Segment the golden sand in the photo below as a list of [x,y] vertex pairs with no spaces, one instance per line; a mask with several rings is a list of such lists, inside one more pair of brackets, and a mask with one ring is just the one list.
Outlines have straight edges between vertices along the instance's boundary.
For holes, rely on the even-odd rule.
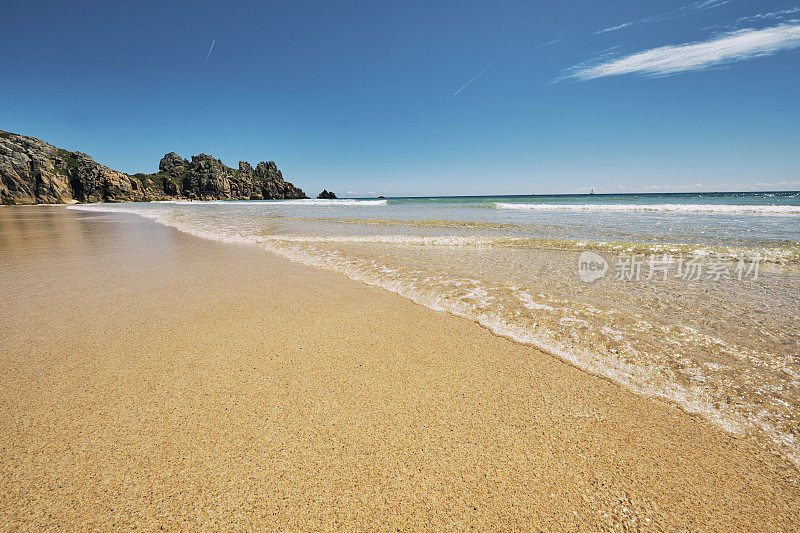
[[256,248],[200,240],[133,216],[74,212],[60,207],[0,208],[0,529],[59,527],[66,529],[179,529],[192,527],[246,529],[545,529],[787,530],[800,527],[798,469],[747,439],[735,439],[673,407],[635,395],[606,380],[585,373],[535,349],[500,338],[470,321],[422,308],[402,298],[328,273],[292,264]]

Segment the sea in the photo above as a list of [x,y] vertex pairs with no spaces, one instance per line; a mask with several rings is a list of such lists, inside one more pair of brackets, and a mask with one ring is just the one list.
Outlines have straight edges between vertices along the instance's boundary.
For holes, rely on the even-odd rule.
[[163,202],[77,205],[69,208],[89,211],[133,213],[198,237],[257,246],[294,262],[327,270],[400,295],[430,309],[446,311],[473,321],[510,340],[535,347],[574,366],[616,382],[634,392],[667,402],[704,418],[733,435],[756,440],[800,466],[800,192],[617,194],[521,196],[374,198],[369,199]]

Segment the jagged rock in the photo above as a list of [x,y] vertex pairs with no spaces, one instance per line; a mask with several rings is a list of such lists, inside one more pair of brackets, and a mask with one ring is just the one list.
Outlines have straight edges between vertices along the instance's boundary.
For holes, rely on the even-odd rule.
[[99,164],[86,154],[57,148],[36,138],[0,131],[0,204],[64,203],[75,201],[81,202],[147,200],[158,196],[158,191],[153,191],[134,178]]
[[292,183],[284,181],[281,171],[277,169],[277,167],[274,161],[265,162],[263,161],[258,163],[254,172],[254,191],[261,194],[264,199],[282,199],[307,198],[301,189],[295,187]]
[[163,172],[167,172],[171,170],[175,167],[184,166],[187,162],[176,153],[174,152],[170,152],[164,156],[161,160],[159,164],[159,170]]
[[302,190],[285,180],[273,161],[259,163],[254,170],[248,162],[240,161],[238,170],[227,167],[222,161],[206,154],[193,155],[190,162],[173,152],[167,154],[160,160],[158,173],[127,175],[99,164],[86,154],[57,148],[41,140],[0,130],[0,203],[7,204],[138,201],[174,198],[205,199],[264,199],[307,198]]
[[165,179],[163,183],[163,187],[164,193],[170,196],[174,196],[176,197],[181,195],[182,191],[181,185],[169,179]]
[[239,171],[244,175],[248,176],[252,176],[253,172],[253,168],[252,167],[248,162],[240,160],[239,163]]
[[240,160],[238,170],[234,170],[224,165],[222,161],[205,154],[200,154],[182,167],[182,183],[184,194],[193,193],[200,198],[265,199],[305,198],[303,191],[292,184],[284,181],[281,173],[274,162],[260,162],[254,170],[250,164]]
[[330,192],[324,189],[318,196],[317,198],[320,199],[337,199],[337,196],[332,192]]

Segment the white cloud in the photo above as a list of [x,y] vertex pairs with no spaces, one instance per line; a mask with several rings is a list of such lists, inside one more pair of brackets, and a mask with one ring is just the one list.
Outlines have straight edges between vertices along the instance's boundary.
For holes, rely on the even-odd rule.
[[756,18],[772,18],[781,17],[785,15],[788,15],[800,12],[800,5],[795,7],[789,8],[773,12],[766,13],[754,16]]
[[660,191],[679,191],[698,190],[702,189],[707,186],[699,183],[694,184],[686,185],[652,185],[641,187],[645,190]]
[[762,13],[741,17],[732,22],[715,24],[703,28],[703,30],[720,30],[725,29],[729,30],[740,27],[745,24],[758,23],[773,23],[778,22],[797,23],[796,15],[800,12],[800,6],[775,11]]
[[627,22],[619,25],[603,29],[594,33],[600,34],[619,30],[642,22],[640,21],[630,21],[632,22]]
[[700,0],[682,9],[689,9],[698,10],[715,8],[725,4],[730,3],[731,0]]
[[651,76],[662,76],[681,72],[706,69],[715,66],[757,57],[770,55],[787,50],[800,47],[800,24],[792,23],[761,29],[744,29],[721,35],[707,41],[665,46],[643,51],[610,61],[597,60],[572,67],[557,81],[572,78],[582,81],[604,77],[636,73]]
[[789,18],[788,15],[792,15],[800,12],[800,6],[771,12],[758,14],[738,19],[737,23],[747,22],[751,22],[768,19],[782,19]]
[[595,32],[595,34],[602,34],[616,31],[633,26],[655,22],[660,21],[665,19],[666,17],[662,15],[658,15],[651,17],[645,18],[624,23],[611,27],[605,28]]
[[668,12],[628,22],[596,31],[595,34],[601,34],[620,30],[632,26],[663,21],[677,18],[687,16],[693,12],[712,9],[722,6],[731,2],[733,0],[700,0],[693,3]]
[[760,187],[795,187],[800,186],[800,181],[780,181],[776,182],[759,182],[754,185]]

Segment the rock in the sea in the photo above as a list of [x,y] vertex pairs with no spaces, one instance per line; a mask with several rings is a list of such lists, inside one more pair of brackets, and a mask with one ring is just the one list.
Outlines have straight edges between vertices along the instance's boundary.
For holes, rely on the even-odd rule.
[[332,192],[330,192],[324,189],[318,196],[317,198],[320,199],[337,199],[337,196]]
[[41,140],[0,130],[0,204],[15,204],[90,202],[147,201],[174,198],[207,199],[266,199],[307,198],[302,190],[284,180],[274,161],[258,163],[255,171],[248,162],[240,161],[238,170],[227,167],[222,161],[206,154],[197,155],[188,160],[173,152],[167,154],[160,160],[158,173],[128,175],[101,165],[85,154],[57,148]]

